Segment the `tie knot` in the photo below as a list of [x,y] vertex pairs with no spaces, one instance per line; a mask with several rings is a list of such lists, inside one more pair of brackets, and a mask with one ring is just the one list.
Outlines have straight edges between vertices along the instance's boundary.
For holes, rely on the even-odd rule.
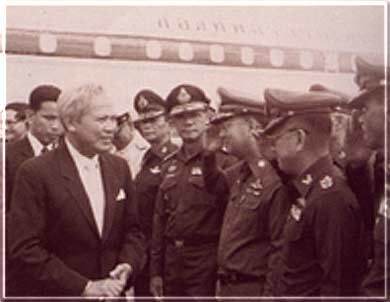
[[49,151],[48,147],[46,146],[44,146],[41,150],[41,154],[43,154]]

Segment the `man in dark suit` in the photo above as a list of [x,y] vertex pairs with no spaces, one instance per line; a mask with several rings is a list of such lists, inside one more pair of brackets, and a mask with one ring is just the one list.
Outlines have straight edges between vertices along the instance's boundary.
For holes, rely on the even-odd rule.
[[32,111],[32,115],[29,119],[29,131],[23,139],[14,143],[7,144],[6,149],[6,161],[5,165],[6,169],[6,211],[10,209],[10,204],[16,172],[21,164],[28,159],[39,155],[52,147],[52,143],[56,140],[62,132],[62,128],[58,116],[56,102],[61,90],[53,85],[40,85],[33,90],[29,97],[29,104]]
[[144,262],[144,239],[136,220],[133,182],[126,161],[108,153],[112,145],[112,140],[117,124],[112,103],[100,85],[88,84],[61,94],[58,101],[58,112],[65,131],[65,137],[58,148],[43,155],[26,161],[20,168],[16,177],[11,209],[7,217],[7,244],[13,261],[17,262],[19,270],[25,281],[16,279],[17,288],[6,288],[8,295],[27,296],[63,296],[106,297],[118,296],[123,293],[129,277],[140,271]]

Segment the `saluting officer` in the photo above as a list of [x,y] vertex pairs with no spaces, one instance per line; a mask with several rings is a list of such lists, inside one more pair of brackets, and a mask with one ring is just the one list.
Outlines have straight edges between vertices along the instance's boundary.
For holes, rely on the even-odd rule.
[[162,169],[163,177],[156,202],[152,237],[151,260],[151,292],[157,296],[214,296],[217,274],[216,253],[225,205],[218,196],[207,192],[204,184],[202,163],[204,150],[202,144],[203,136],[208,124],[208,116],[207,111],[210,101],[201,89],[192,85],[179,85],[172,90],[167,97],[167,101],[170,117],[183,142],[182,147],[169,158]]
[[[166,114],[166,102],[157,94],[150,90],[142,90],[134,97],[134,107],[138,114],[138,119],[134,121],[135,126],[139,131],[145,140],[150,144],[150,148],[147,150],[142,159],[141,168],[135,179],[136,193],[136,197],[141,224],[149,247],[152,235],[153,215],[156,197],[161,181],[161,166],[164,160],[171,154],[179,148],[171,142],[170,133],[170,126]],[[135,296],[151,296],[149,288],[150,283],[149,272],[149,259],[142,273],[136,280],[135,285]]]
[[[369,148],[374,151],[374,156],[369,160],[365,160],[350,162],[347,168],[348,177],[355,193],[359,199],[369,199],[370,203],[372,228],[374,239],[374,249],[373,260],[369,271],[363,283],[363,293],[367,296],[385,296],[385,287],[389,288],[390,284],[389,280],[390,276],[389,263],[388,258],[385,254],[386,249],[389,250],[389,239],[385,235],[385,226],[390,224],[389,218],[388,205],[385,198],[385,173],[386,171],[384,158],[385,146],[385,127],[389,124],[385,124],[385,90],[389,93],[388,87],[385,86],[385,70],[384,65],[374,64],[363,58],[359,57],[356,60],[357,73],[355,79],[361,90],[360,94],[352,99],[349,106],[360,111],[360,121],[362,126],[364,141]],[[387,258],[387,265],[384,263]],[[364,184],[364,190],[361,188]]]
[[[269,119],[265,115],[264,104],[257,100],[220,88],[218,92],[222,100],[219,114],[212,120],[213,124],[220,126],[221,130],[220,135],[221,141],[211,139],[207,141],[206,147],[211,151],[204,161],[204,170],[206,186],[211,193],[228,197],[228,203],[224,217],[218,251],[219,280],[220,286],[219,296],[227,297],[250,296],[272,296],[276,294],[274,286],[277,282],[283,229],[291,205],[287,191],[269,160],[265,158],[265,143],[258,144],[258,134],[264,127]],[[214,150],[223,145],[227,151],[241,160],[223,173],[217,168]]]
[[265,129],[265,133],[271,136],[274,142],[274,146],[279,166],[290,178],[296,190],[296,199],[291,208],[285,229],[285,241],[282,253],[282,274],[280,291],[283,296],[354,296],[358,294],[359,283],[363,274],[364,257],[361,253],[363,226],[359,205],[340,170],[334,166],[329,149],[331,129],[330,113],[333,107],[340,105],[341,99],[337,95],[320,92],[294,92],[276,89],[266,89],[264,94],[267,110],[274,118]]

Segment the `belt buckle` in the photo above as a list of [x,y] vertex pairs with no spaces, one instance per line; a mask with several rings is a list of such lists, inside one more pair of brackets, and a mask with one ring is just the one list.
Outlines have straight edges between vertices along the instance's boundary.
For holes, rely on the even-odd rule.
[[179,248],[184,246],[184,241],[182,240],[174,240],[174,243],[176,247],[180,247]]

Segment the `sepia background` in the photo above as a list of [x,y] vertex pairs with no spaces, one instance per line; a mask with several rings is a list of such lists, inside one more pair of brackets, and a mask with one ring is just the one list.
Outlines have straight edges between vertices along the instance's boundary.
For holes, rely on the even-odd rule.
[[[203,88],[216,105],[219,101],[216,92],[218,85],[243,91],[260,98],[264,87],[282,87],[295,90],[307,89],[312,83],[320,83],[351,94],[357,92],[353,80],[353,59],[356,54],[371,53],[382,54],[384,50],[384,5],[369,5],[333,6],[326,6],[101,6],[75,7],[7,6],[7,101],[25,101],[33,87],[42,83],[52,83],[64,88],[88,81],[101,82],[107,88],[118,106],[118,111],[133,111],[132,99],[140,89],[151,88],[165,97],[172,87],[181,83],[192,83]],[[84,44],[86,54],[79,56],[71,44],[68,48],[64,44],[73,42]],[[33,37],[26,39],[22,32],[35,31]],[[52,46],[58,32],[66,34],[62,43],[60,36]],[[115,53],[115,43],[123,46]],[[116,36],[121,34],[119,42],[115,42]],[[83,32],[93,36],[82,36]]]

